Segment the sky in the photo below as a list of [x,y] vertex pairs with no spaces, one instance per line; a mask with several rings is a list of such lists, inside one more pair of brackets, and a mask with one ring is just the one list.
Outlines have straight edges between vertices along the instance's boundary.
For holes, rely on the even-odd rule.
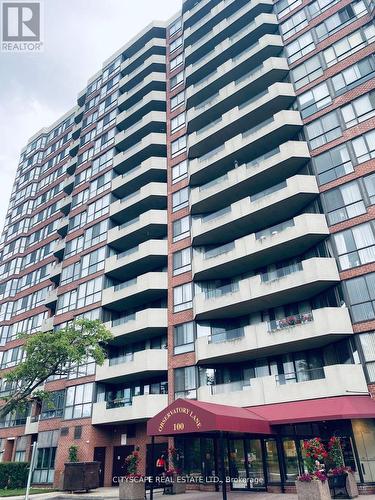
[[45,34],[44,53],[0,53],[0,233],[3,226],[9,199],[18,163],[20,152],[30,137],[40,129],[51,124],[76,104],[77,93],[87,85],[87,80],[101,68],[103,62],[153,20],[167,20],[180,9],[182,0],[44,0],[44,24]]

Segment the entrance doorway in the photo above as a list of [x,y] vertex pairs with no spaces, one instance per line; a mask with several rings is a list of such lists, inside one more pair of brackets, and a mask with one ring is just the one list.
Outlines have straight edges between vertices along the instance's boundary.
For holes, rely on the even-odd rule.
[[103,487],[104,485],[104,478],[105,464],[105,460],[106,448],[104,447],[95,447],[94,450],[94,458],[93,456],[94,461],[96,461],[100,462],[99,471],[99,487]]
[[154,459],[153,457],[154,462],[152,462],[152,448],[151,444],[147,444],[146,453],[146,476],[151,476],[153,472],[153,467],[155,467],[156,461],[163,454],[166,460],[168,459],[168,443],[155,443],[154,446]]
[[125,461],[126,457],[134,451],[134,445],[128,445],[126,446],[122,446],[114,447],[113,461],[112,474],[112,485],[118,486],[118,480],[114,481],[114,478],[120,477],[126,475],[126,466]]
[[263,463],[263,449],[261,439],[240,439],[229,439],[228,444],[228,464],[229,474],[231,478],[231,490],[265,490],[265,477]]

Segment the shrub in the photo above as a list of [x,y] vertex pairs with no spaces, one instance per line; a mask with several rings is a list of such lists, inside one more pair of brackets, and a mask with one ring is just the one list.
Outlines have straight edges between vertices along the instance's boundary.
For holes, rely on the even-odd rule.
[[22,488],[26,487],[29,469],[29,464],[26,462],[4,462],[0,464],[0,489],[6,489],[4,488],[13,489]]
[[69,453],[69,462],[78,462],[78,448],[76,445],[72,445],[72,447],[71,445],[68,451]]

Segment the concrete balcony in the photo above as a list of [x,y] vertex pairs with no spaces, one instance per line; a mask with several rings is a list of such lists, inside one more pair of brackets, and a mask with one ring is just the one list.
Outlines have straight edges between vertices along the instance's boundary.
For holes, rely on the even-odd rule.
[[122,344],[124,341],[129,342],[143,340],[157,336],[160,336],[166,333],[168,325],[167,312],[167,308],[146,308],[144,309],[107,323],[106,326],[113,334],[112,344]]
[[72,196],[70,195],[65,197],[59,201],[59,205],[58,207],[60,211],[64,213],[64,215],[67,215],[69,213],[71,206],[72,200]]
[[119,130],[125,130],[150,112],[153,111],[166,112],[166,92],[154,90],[150,92],[132,106],[126,109],[116,116],[116,125]]
[[74,183],[75,179],[73,175],[68,177],[64,180],[64,182],[63,189],[65,193],[70,194],[71,194],[72,191],[74,187]]
[[69,224],[69,220],[68,216],[64,216],[66,217],[61,218],[58,224],[57,232],[61,237],[65,237],[68,231]]
[[148,394],[150,395],[135,396],[132,400],[132,404],[129,406],[113,408],[107,408],[107,402],[99,402],[93,404],[92,421],[92,425],[107,424],[112,425],[115,423],[119,423],[140,422],[151,418],[164,409],[168,404],[168,394]]
[[290,268],[288,273],[281,277],[276,273],[270,274],[267,281],[259,275],[236,281],[228,285],[214,289],[209,292],[196,294],[193,302],[195,317],[201,320],[241,316],[254,312],[276,307],[285,304],[307,300],[329,288],[339,282],[339,275],[335,258],[324,258],[316,257],[302,261],[299,267]]
[[138,190],[123,198],[111,203],[110,208],[110,217],[116,222],[121,224],[130,220],[142,213],[152,209],[162,210],[167,208],[167,184],[163,183],[151,182]]
[[168,285],[167,272],[151,272],[137,276],[137,277],[125,282],[103,290],[102,299],[102,305],[113,310],[123,311],[123,310],[143,304],[150,303],[159,299],[166,297]]
[[165,38],[156,38],[154,37],[142,46],[143,47],[132,56],[126,59],[121,65],[121,74],[124,76],[130,74],[135,70],[139,68],[143,63],[150,55],[155,54],[165,55],[166,51],[166,42]]
[[78,106],[82,106],[84,105],[87,93],[87,88],[84,88],[83,90],[79,92],[77,99]]
[[114,166],[115,170],[124,172],[132,167],[141,163],[150,157],[166,157],[167,153],[166,140],[166,133],[159,133],[153,132],[142,138],[138,143],[124,151],[117,154],[114,159]]
[[253,48],[258,46],[258,40],[266,34],[271,34],[277,30],[278,26],[278,22],[276,16],[272,14],[260,14],[254,21],[247,25],[231,37],[226,38],[207,53],[193,63],[186,67],[185,73],[186,83],[187,86],[196,84],[208,74],[214,71],[228,60],[232,60],[237,56],[241,55],[243,51],[250,52]]
[[193,265],[193,275],[195,280],[204,280],[215,279],[219,276],[223,278],[238,276],[242,273],[265,266],[278,261],[281,255],[286,259],[302,254],[329,236],[329,231],[324,214],[303,214],[257,234],[251,234],[235,240],[221,246],[203,251],[199,250],[194,252]]
[[61,239],[56,241],[55,246],[53,251],[53,255],[60,260],[62,260],[65,250],[66,242],[65,244],[65,239]]
[[190,206],[192,214],[198,214],[207,213],[218,210],[248,195],[254,194],[261,191],[269,186],[270,182],[275,183],[279,183],[284,179],[292,176],[298,172],[310,159],[310,154],[306,142],[298,141],[288,141],[274,150],[270,151],[265,155],[231,170],[207,183],[192,189],[190,193]]
[[39,418],[34,416],[28,416],[26,420],[24,434],[27,435],[33,434],[37,434],[39,429]]
[[82,122],[78,123],[75,123],[72,130],[72,137],[74,140],[79,138],[82,128]]
[[62,262],[59,263],[55,262],[49,269],[49,279],[55,283],[59,283],[62,271]]
[[114,255],[106,259],[105,266],[105,274],[112,278],[123,280],[129,279],[133,277],[153,270],[162,268],[167,266],[167,240],[152,240],[152,239],[142,243],[139,245],[117,255]]
[[77,166],[77,157],[75,157],[71,159],[66,163],[66,172],[71,175],[74,174],[75,171]]
[[200,80],[189,86],[186,91],[187,105],[188,109],[195,106],[204,101],[216,93],[223,87],[236,80],[247,78],[247,74],[260,66],[265,61],[270,58],[280,55],[283,49],[283,44],[281,36],[268,34],[261,37],[258,42],[241,53],[237,56],[229,59],[215,69]]
[[358,393],[362,394],[368,392],[367,386],[363,371],[362,365],[338,364],[310,371],[312,380],[302,380],[309,377],[309,373],[286,374],[291,377],[295,374],[301,382],[293,382],[292,378],[286,383],[281,383],[276,375],[248,380],[241,390],[240,383],[226,384],[215,386],[204,386],[198,389],[198,399],[209,402],[222,403],[225,397],[225,404],[234,406],[245,407],[276,403],[332,397]]
[[166,237],[167,233],[167,210],[149,210],[134,219],[119,226],[113,228],[108,231],[108,235],[107,244],[118,250],[123,251],[150,239],[160,239]]
[[[209,5],[211,0],[205,0],[198,3],[196,7],[195,7],[184,16],[186,28],[184,30],[184,37],[185,47],[190,48],[190,45],[200,42],[206,33],[210,33],[213,27],[218,24],[218,20],[225,18],[234,16],[237,11],[236,0],[223,0],[209,10]],[[254,0],[249,6],[249,14],[254,17],[263,12],[272,12],[273,4],[272,0]],[[192,16],[191,12],[195,12],[199,5],[199,9],[205,8],[205,14],[198,21],[193,24],[189,24],[189,20]]]
[[124,151],[132,147],[136,143],[148,135],[154,132],[157,133],[166,133],[166,113],[161,111],[151,111],[138,121],[128,128],[119,133],[115,137],[115,145],[118,150]]
[[70,156],[73,157],[77,154],[79,148],[80,142],[78,138],[71,143],[69,151]]
[[121,111],[125,110],[133,106],[140,101],[147,95],[153,91],[159,91],[166,92],[166,74],[158,72],[153,72],[146,76],[141,82],[137,84],[122,95],[118,99],[118,106]]
[[57,289],[55,288],[56,289],[52,289],[47,295],[44,301],[44,306],[50,309],[55,309],[58,297],[57,294]]
[[81,122],[85,109],[84,110],[84,105],[80,106],[77,106],[74,117],[74,122],[77,123]]
[[192,240],[194,246],[207,245],[218,245],[277,224],[294,217],[306,206],[317,197],[319,190],[314,176],[306,175],[296,175],[275,186],[275,191],[271,192],[265,191],[262,196],[252,201],[252,197],[246,197],[218,211],[199,218],[192,218]]
[[242,133],[228,140],[218,147],[210,151],[202,157],[193,159],[189,163],[190,181],[191,185],[202,185],[214,179],[230,170],[237,164],[247,163],[258,157],[260,151],[270,152],[285,142],[294,138],[302,127],[302,121],[299,112],[287,110],[278,112],[272,117]]
[[196,131],[218,118],[224,113],[236,106],[237,102],[244,102],[248,99],[249,95],[255,96],[275,83],[281,81],[288,75],[289,67],[286,59],[278,57],[271,57],[251,72],[238,80],[232,81],[223,87],[216,93],[212,95],[206,100],[189,109],[187,115],[188,129],[189,133]]
[[[251,44],[256,41],[259,37],[266,33],[272,33],[276,31],[277,21],[276,15],[269,13],[261,13],[254,20],[253,11],[253,4],[248,2],[240,8],[235,10],[233,14],[225,18],[213,25],[212,29],[209,31],[192,45],[186,46],[185,51],[185,62],[186,66],[198,64],[207,54],[211,52],[213,47],[223,44],[229,40],[231,41],[233,47],[241,39],[243,34],[247,34],[247,43]],[[240,46],[240,51],[244,48]],[[239,52],[233,52],[234,55]],[[263,25],[263,29],[259,28]]]
[[117,197],[122,198],[144,186],[145,186],[149,183],[156,182],[167,182],[167,162],[166,158],[156,157],[151,157],[144,161],[140,164],[128,171],[116,177],[112,181],[112,194]]
[[311,312],[269,322],[265,322],[246,326],[240,329],[220,334],[198,338],[195,344],[196,360],[200,363],[227,363],[238,362],[261,357],[277,355],[305,349],[312,349],[337,341],[346,336],[353,334],[353,331],[349,314],[347,308],[327,307],[328,308],[316,309]]
[[159,376],[163,374],[163,372],[167,372],[167,357],[168,351],[165,349],[149,349],[147,350],[139,351],[128,357],[121,362],[121,359],[106,359],[103,365],[96,367],[96,381],[106,381],[112,383],[117,383],[124,382],[128,380],[136,378],[137,380]]
[[50,318],[45,318],[42,322],[40,329],[41,332],[45,332],[52,331],[53,329],[53,317],[48,317]]
[[188,143],[189,157],[193,158],[202,156],[223,144],[226,140],[252,128],[270,118],[278,112],[288,108],[295,101],[295,93],[292,84],[288,83],[274,83],[273,85],[259,94],[247,101],[226,112],[218,118],[197,131],[188,136]]
[[156,72],[165,73],[166,67],[166,56],[159,54],[152,54],[139,66],[132,72],[121,79],[119,83],[119,88],[122,93],[129,91],[135,85],[146,76],[152,72]]

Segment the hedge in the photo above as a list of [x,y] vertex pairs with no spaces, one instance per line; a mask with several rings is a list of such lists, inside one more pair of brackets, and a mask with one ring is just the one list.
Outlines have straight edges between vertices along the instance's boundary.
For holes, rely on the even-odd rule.
[[6,489],[4,488],[13,489],[22,488],[26,487],[29,469],[29,464],[26,462],[4,462],[0,464],[0,489]]

